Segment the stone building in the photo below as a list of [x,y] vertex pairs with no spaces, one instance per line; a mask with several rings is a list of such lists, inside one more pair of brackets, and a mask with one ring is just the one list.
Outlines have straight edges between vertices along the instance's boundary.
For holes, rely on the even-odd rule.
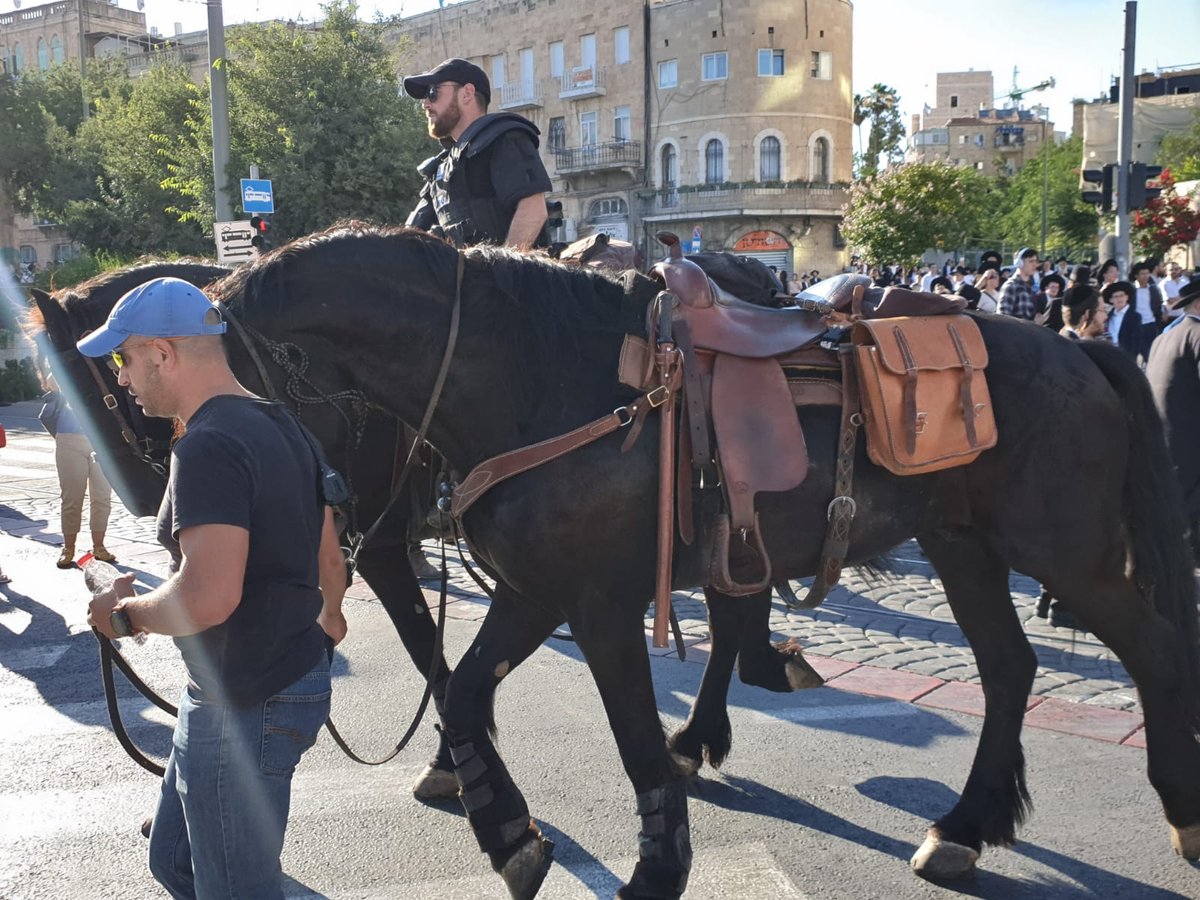
[[1041,110],[993,106],[994,83],[991,71],[972,72],[937,73],[935,105],[912,119],[906,162],[941,160],[960,166],[972,167],[986,174],[1015,174],[1029,159],[1037,157],[1046,141],[1055,139],[1054,126]]
[[807,4],[727,4],[717,0],[626,0],[586,6],[565,0],[469,0],[402,20],[398,28],[406,40],[402,75],[423,71],[449,56],[463,56],[482,66],[493,82],[492,111],[513,110],[532,120],[542,132],[541,152],[567,220],[557,236],[566,241],[602,231],[636,243],[651,260],[661,255],[653,233],[669,229],[704,250],[730,250],[756,255],[784,269],[835,271],[845,262],[838,227],[852,174],[851,3],[846,0],[812,0]]

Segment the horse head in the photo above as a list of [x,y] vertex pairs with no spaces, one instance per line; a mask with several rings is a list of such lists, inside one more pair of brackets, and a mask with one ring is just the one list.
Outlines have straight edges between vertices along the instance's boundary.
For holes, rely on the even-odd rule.
[[174,425],[170,420],[147,417],[118,382],[107,366],[82,356],[75,348],[76,341],[102,324],[122,295],[138,285],[156,277],[180,277],[202,287],[229,272],[225,268],[195,263],[152,263],[98,276],[82,284],[50,294],[35,289],[32,293],[33,308],[29,318],[43,360],[49,363],[61,389],[90,438],[102,468],[125,506],[136,516],[155,515],[161,500]]

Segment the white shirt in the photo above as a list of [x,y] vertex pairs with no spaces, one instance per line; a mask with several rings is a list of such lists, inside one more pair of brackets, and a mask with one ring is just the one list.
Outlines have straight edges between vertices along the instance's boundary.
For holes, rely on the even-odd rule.
[[920,286],[921,291],[926,292],[931,292],[932,281],[937,277],[939,277],[937,273],[926,273],[921,279]]
[[[1171,301],[1178,297],[1179,293],[1182,288],[1191,282],[1186,275],[1181,274],[1179,280],[1174,280],[1165,278],[1159,282],[1163,295],[1165,303],[1169,305]],[[1167,315],[1169,319],[1177,319],[1183,316],[1182,310],[1178,309],[1166,309]]]
[[994,294],[982,292],[976,308],[980,311],[990,313],[996,313],[998,310],[998,302]]
[[1118,310],[1114,309],[1110,312],[1108,320],[1108,331],[1114,345],[1118,344],[1118,337],[1121,324],[1126,313],[1130,307],[1126,306]]
[[1141,316],[1143,324],[1156,322],[1152,310],[1150,296],[1150,289],[1147,285],[1146,287],[1135,287],[1135,292],[1136,296],[1134,306]]

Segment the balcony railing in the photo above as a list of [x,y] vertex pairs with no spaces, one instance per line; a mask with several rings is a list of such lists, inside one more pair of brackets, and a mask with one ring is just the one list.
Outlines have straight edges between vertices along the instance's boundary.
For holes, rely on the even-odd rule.
[[606,69],[592,65],[573,68],[564,73],[560,78],[560,86],[559,95],[560,99],[582,99],[601,96],[606,94]]
[[584,145],[577,147],[554,149],[557,172],[561,173],[610,169],[636,168],[641,166],[641,143],[633,141],[614,141],[605,143]]
[[996,135],[994,141],[994,147],[1002,151],[1007,150],[1019,150],[1023,148],[1025,142],[1023,136],[1007,135]]
[[207,59],[207,47],[203,45],[191,45],[185,46],[157,49],[145,53],[131,54],[125,57],[126,69],[132,73],[137,73],[154,65],[167,64],[182,64],[187,65],[199,59]]
[[499,87],[499,109],[504,110],[515,110],[529,108],[538,108],[543,106],[542,91],[535,81],[519,81],[504,84]]
[[648,194],[641,193],[641,212],[643,216],[670,216],[706,212],[718,212],[733,215],[750,214],[756,212],[780,213],[789,211],[804,212],[818,211],[840,213],[848,199],[848,191],[841,186],[824,184],[786,185],[754,184],[748,185],[696,186],[661,189]]

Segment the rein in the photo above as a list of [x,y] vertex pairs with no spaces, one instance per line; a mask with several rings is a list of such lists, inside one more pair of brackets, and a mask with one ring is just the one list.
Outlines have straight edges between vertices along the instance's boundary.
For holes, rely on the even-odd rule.
[[[366,533],[352,536],[353,547],[349,561],[353,570],[362,547],[377,531],[392,509],[411,470],[441,397],[458,339],[465,258],[460,251],[457,261],[456,284],[447,344],[436,380],[419,429],[401,473],[393,482],[393,492],[383,511]],[[285,345],[271,341],[240,321],[225,305],[223,310],[251,357],[271,400],[279,398],[267,374],[265,365],[253,342],[258,341],[271,350],[274,361],[289,374],[288,395],[299,402],[326,402],[335,407],[349,423],[349,417],[334,400],[352,396],[365,403],[365,396],[359,391],[344,391],[332,396],[323,393],[304,375],[308,356],[303,356],[303,366],[298,370],[291,365]],[[165,768],[145,756],[133,742],[123,725],[117,700],[112,670],[115,665],[144,697],[169,714],[177,717],[177,709],[158,695],[143,682],[109,639],[96,632],[100,647],[102,677],[110,719],[119,742],[134,761],[153,774],[162,777]],[[444,535],[441,540],[441,585],[434,651],[423,694],[411,724],[393,750],[379,760],[366,760],[351,749],[329,717],[324,724],[337,746],[352,760],[363,765],[378,766],[391,761],[406,747],[420,725],[429,703],[444,651],[444,635],[449,577]],[[291,387],[297,379],[319,394],[320,400],[301,398]],[[365,414],[355,432],[357,446],[365,426]],[[93,375],[107,394],[107,389],[93,363]],[[104,402],[120,417],[114,401],[110,406],[108,394]]]

